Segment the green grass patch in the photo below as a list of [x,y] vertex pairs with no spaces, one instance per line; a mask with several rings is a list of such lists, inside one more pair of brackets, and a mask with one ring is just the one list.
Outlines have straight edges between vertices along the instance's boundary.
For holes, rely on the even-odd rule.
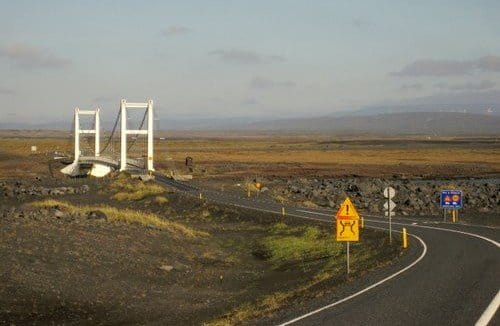
[[204,237],[208,236],[208,233],[195,230],[179,223],[159,218],[159,217],[153,214],[127,209],[121,209],[109,206],[102,205],[90,206],[77,206],[67,202],[50,199],[33,202],[29,205],[36,207],[49,208],[56,208],[69,213],[86,213],[97,210],[102,211],[107,217],[109,221],[116,221],[134,224],[138,224],[148,226],[153,226],[166,231],[176,234],[180,234],[191,238]]
[[113,191],[116,193],[110,198],[120,201],[138,201],[151,196],[157,196],[162,194],[166,192],[165,188],[159,185],[152,183],[148,182],[144,182],[140,180],[131,179],[127,174],[123,173],[118,176],[110,186],[111,191]]
[[[276,266],[282,266],[290,263],[303,261],[303,264],[291,265],[300,268],[308,262],[316,264],[315,268],[304,272],[315,276],[294,288],[261,296],[250,302],[242,303],[227,313],[203,324],[209,326],[217,326],[241,324],[248,324],[253,319],[269,316],[290,305],[298,298],[302,301],[308,298],[315,298],[331,291],[337,286],[347,280],[345,265],[345,243],[337,243],[331,233],[316,227],[289,227],[283,223],[277,223],[267,230],[271,233],[259,242],[260,249],[267,253],[267,258]],[[401,254],[400,243],[395,239],[391,246],[387,238],[387,234],[371,230],[364,230],[360,242],[352,243],[351,260],[351,277],[356,277],[384,265],[388,264]]]
[[282,223],[277,223],[270,228],[271,235],[266,237],[258,241],[257,248],[253,253],[257,256],[269,260],[276,269],[294,263],[314,262],[320,260],[327,260],[340,254],[343,247],[341,243],[336,242],[331,233],[323,231],[316,227],[297,227],[291,228]]

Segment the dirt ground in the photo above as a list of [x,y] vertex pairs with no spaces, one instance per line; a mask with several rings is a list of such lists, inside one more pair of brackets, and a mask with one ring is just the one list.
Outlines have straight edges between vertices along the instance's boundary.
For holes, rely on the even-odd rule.
[[439,139],[435,140],[417,139],[349,139],[344,140],[328,139],[317,139],[311,137],[303,139],[242,139],[238,140],[226,139],[167,140],[158,142],[159,167],[169,168],[173,165],[167,158],[172,158],[176,168],[183,168],[185,156],[192,157],[200,177],[216,177],[254,175],[271,176],[359,176],[382,177],[392,176],[412,178],[483,177],[496,176],[500,175],[500,143],[495,139]]
[[[266,239],[295,239],[300,242],[311,227],[320,232],[318,243],[331,242],[331,225],[309,223],[289,217],[284,223],[280,216],[221,206],[185,196],[167,190],[163,195],[167,203],[158,204],[152,195],[140,200],[121,201],[113,199],[110,184],[114,182],[112,178],[100,180],[83,178],[69,179],[56,173],[54,178],[36,171],[46,163],[44,156],[36,155],[22,163],[34,168],[28,176],[2,178],[3,182],[17,188],[28,189],[33,186],[53,187],[81,187],[87,184],[91,189],[85,194],[1,196],[0,201],[0,324],[157,324],[198,325],[206,323],[221,324],[238,324],[271,315],[281,307],[300,302],[334,291],[336,286],[347,281],[344,270],[345,260],[341,248],[330,255],[293,258],[278,266],[262,254],[261,242]],[[68,215],[60,205],[45,209],[35,209],[31,203],[52,199],[80,207],[92,206],[115,207],[120,211],[131,210],[158,216],[162,219],[181,224],[208,236],[187,237],[148,225],[91,219],[87,217]],[[353,278],[397,259],[402,253],[399,243],[390,246],[384,233],[365,230],[360,243],[352,246],[352,260],[357,262],[352,274]],[[9,162],[14,156],[7,155],[3,160]]]
[[[255,217],[251,212],[237,212],[230,209],[213,207],[170,195],[170,209],[193,211],[191,224],[211,234],[210,239],[187,239],[175,237],[165,232],[134,225],[97,222],[68,222],[46,217],[34,220],[20,217],[2,219],[0,231],[0,258],[2,262],[0,296],[0,320],[7,323],[21,324],[35,322],[47,323],[82,322],[112,324],[141,323],[199,324],[223,314],[242,302],[285,288],[292,288],[297,285],[307,283],[310,277],[309,270],[295,269],[284,271],[273,270],[267,263],[254,257],[252,251],[256,238],[265,235],[267,227],[277,220],[274,216]],[[75,195],[68,199],[72,202],[100,202],[99,198],[90,198],[86,195],[82,199]],[[223,216],[201,218],[205,213],[214,210]],[[161,266],[173,266],[172,271],[164,270]]]
[[[327,291],[334,291],[336,285],[347,281],[343,274],[345,261],[340,252],[325,259],[308,260],[303,257],[278,266],[259,253],[263,242],[287,240],[307,241],[308,227],[316,227],[320,235],[315,241],[326,241],[325,236],[331,233],[331,226],[288,218],[283,228],[279,216],[220,206],[170,192],[163,194],[168,204],[158,204],[152,196],[135,201],[114,200],[108,186],[114,180],[76,179],[63,178],[56,172],[61,165],[53,161],[54,151],[71,152],[71,142],[65,138],[0,138],[0,181],[14,182],[19,181],[27,185],[40,183],[48,187],[90,185],[90,193],[55,196],[29,196],[0,199],[0,324],[63,323],[114,324],[160,324],[195,325],[210,322],[225,324],[238,324],[273,313],[283,305],[298,304]],[[498,177],[500,172],[500,147],[495,139],[337,139],[330,137],[308,137],[270,138],[266,136],[239,138],[184,138],[156,140],[156,168],[164,172],[189,173],[184,161],[186,156],[192,157],[195,182],[215,188],[263,177],[270,178],[274,176],[292,178],[323,176],[354,176],[421,178],[480,177]],[[157,215],[161,219],[176,222],[209,235],[192,238],[185,237],[148,225],[59,216],[55,207],[33,215],[30,203],[52,197],[76,205],[103,205]],[[353,278],[395,260],[402,254],[398,243],[389,247],[384,233],[365,230],[361,242],[353,247],[353,260],[358,259]],[[38,153],[29,153],[32,145],[38,146]]]
[[[496,177],[500,176],[500,142],[495,138],[437,138],[429,139],[421,137],[393,138],[381,138],[359,137],[343,138],[320,135],[277,137],[272,138],[266,135],[247,135],[239,137],[227,137],[197,138],[183,137],[160,139],[155,140],[156,168],[168,172],[172,170],[182,174],[188,171],[185,165],[185,157],[193,158],[195,178],[218,178],[222,177],[239,178],[261,176],[352,176],[420,178]],[[46,172],[48,163],[55,150],[72,154],[72,143],[70,138],[0,138],[0,173],[11,175],[21,175]],[[38,151],[37,156],[45,156],[43,164],[33,167],[30,149],[31,145],[37,145]],[[139,157],[144,155],[144,144],[139,141],[132,151],[131,156]]]

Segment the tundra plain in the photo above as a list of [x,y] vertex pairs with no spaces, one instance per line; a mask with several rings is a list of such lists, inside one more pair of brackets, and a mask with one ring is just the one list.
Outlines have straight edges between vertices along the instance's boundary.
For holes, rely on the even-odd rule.
[[[266,321],[283,308],[292,304],[308,305],[310,301],[332,293],[341,285],[400,262],[415,252],[402,250],[399,238],[390,245],[385,232],[365,229],[358,244],[352,246],[352,274],[346,278],[344,246],[334,241],[332,224],[306,221],[295,218],[230,207],[187,196],[149,182],[133,180],[127,175],[115,173],[103,179],[66,177],[57,172],[64,165],[53,160],[55,152],[72,154],[72,141],[56,132],[52,135],[20,132],[15,138],[0,137],[0,215],[1,219],[0,256],[5,263],[0,269],[0,320],[12,323],[109,323],[114,322],[204,324],[224,325]],[[339,137],[324,135],[294,135],[278,136],[258,134],[232,135],[200,134],[171,136],[155,139],[156,169],[164,174],[193,175],[192,183],[208,188],[269,199],[307,207],[323,207],[333,214],[343,198],[350,196],[363,215],[381,204],[378,192],[386,180],[397,182],[437,182],[449,184],[479,180],[484,197],[477,199],[476,203],[488,203],[491,212],[498,210],[498,180],[500,172],[500,149],[495,138],[454,139]],[[186,157],[193,158],[193,166],[185,166]],[[264,184],[261,190],[254,188],[255,180]],[[133,155],[139,157],[144,154],[139,147]],[[481,222],[496,224],[496,220],[489,219]],[[37,146],[37,153],[31,153],[31,146]],[[471,204],[471,217],[476,208]],[[408,206],[410,212],[417,206]]]

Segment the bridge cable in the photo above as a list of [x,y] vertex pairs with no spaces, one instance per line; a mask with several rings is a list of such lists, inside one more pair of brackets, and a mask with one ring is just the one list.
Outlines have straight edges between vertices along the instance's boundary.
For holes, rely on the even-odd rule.
[[102,154],[109,146],[111,142],[117,127],[118,123],[118,122],[120,119],[121,113],[121,109],[119,109],[117,116],[115,120],[113,128],[110,135],[107,140],[106,145],[103,147],[99,153],[100,154]]
[[[146,109],[142,119],[141,123],[138,129],[136,130],[141,130],[143,126],[147,116],[148,112]],[[130,143],[127,149],[128,152],[136,142],[137,138],[138,138],[139,134],[136,134],[135,137]]]

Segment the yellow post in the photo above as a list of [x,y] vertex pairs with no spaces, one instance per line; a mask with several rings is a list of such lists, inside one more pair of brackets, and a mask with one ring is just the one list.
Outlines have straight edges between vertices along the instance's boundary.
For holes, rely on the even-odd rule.
[[452,218],[452,222],[455,223],[456,221],[455,211],[454,208],[451,212]]
[[286,207],[282,207],[282,216],[285,216],[286,215],[285,208]]
[[247,191],[247,197],[250,198],[251,196],[250,189],[248,186]]
[[361,216],[361,228],[364,228],[364,218],[365,217]]
[[406,249],[408,244],[407,239],[407,233],[406,228],[403,228],[403,233],[402,231],[403,239],[403,248],[405,248]]
[[202,200],[203,198],[202,193],[199,193],[199,199]]

